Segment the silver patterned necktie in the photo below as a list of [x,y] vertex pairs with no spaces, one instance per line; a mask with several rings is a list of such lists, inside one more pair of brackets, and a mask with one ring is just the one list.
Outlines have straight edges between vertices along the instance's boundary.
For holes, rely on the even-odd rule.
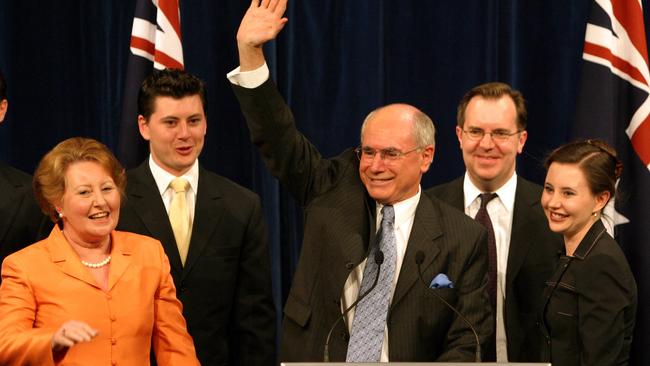
[[[346,358],[346,362],[378,362],[380,358],[390,301],[391,290],[396,267],[396,242],[394,228],[394,210],[392,206],[388,205],[382,208],[382,216],[379,248],[384,252],[384,259],[376,287],[370,294],[360,301],[356,308]],[[375,247],[371,249],[364,271],[359,294],[366,292],[371,286],[375,279],[378,267],[374,260]]]

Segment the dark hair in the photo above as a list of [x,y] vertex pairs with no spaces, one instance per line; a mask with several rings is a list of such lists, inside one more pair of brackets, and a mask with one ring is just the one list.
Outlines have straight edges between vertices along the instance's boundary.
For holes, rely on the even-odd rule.
[[500,82],[491,82],[476,86],[466,93],[461,100],[457,108],[457,125],[462,128],[464,126],[466,109],[472,98],[478,96],[486,99],[495,100],[499,99],[505,95],[509,96],[513,101],[516,109],[517,117],[516,121],[518,130],[525,130],[527,126],[527,112],[524,98],[521,92],[512,88],[507,84]]
[[33,183],[34,193],[41,210],[55,222],[59,220],[55,207],[65,193],[65,174],[69,166],[75,162],[90,161],[98,163],[108,171],[115,183],[120,195],[124,196],[126,184],[126,177],[124,169],[109,149],[103,144],[93,139],[80,137],[73,137],[58,144],[42,158],[34,174]]
[[148,120],[154,112],[156,98],[162,96],[171,97],[175,99],[179,99],[190,96],[199,95],[201,99],[204,113],[207,117],[206,91],[205,84],[201,79],[191,74],[179,69],[166,69],[162,70],[156,70],[142,82],[138,95],[138,113]]
[[549,154],[544,163],[547,170],[553,162],[572,164],[577,164],[585,175],[590,190],[594,195],[606,191],[610,193],[610,198],[614,197],[616,192],[616,181],[621,175],[623,166],[617,155],[616,151],[604,141],[596,139],[591,139],[587,140],[580,140],[563,145],[557,148]]
[[0,71],[0,101],[7,99],[7,87],[5,79],[1,70]]

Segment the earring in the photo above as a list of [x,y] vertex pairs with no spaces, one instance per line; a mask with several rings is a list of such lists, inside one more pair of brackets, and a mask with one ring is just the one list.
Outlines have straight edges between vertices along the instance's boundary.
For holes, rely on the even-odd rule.
[[58,212],[58,216],[61,220],[62,219],[64,215],[63,214],[62,212]]
[[596,211],[597,212],[593,212],[592,215],[593,217],[597,217],[598,216],[598,212]]

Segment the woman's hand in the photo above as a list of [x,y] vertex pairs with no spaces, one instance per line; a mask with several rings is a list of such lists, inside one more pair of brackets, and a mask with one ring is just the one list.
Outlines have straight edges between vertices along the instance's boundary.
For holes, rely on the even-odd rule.
[[70,320],[63,324],[54,334],[51,342],[53,351],[58,352],[70,347],[81,342],[88,342],[98,335],[98,331],[83,322],[74,320]]

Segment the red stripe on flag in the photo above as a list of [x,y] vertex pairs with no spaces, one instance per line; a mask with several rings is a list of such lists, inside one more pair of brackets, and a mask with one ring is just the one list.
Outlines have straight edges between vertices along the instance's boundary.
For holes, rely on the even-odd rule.
[[162,11],[167,19],[171,24],[177,34],[179,39],[182,39],[181,36],[180,20],[179,13],[180,15],[179,0],[158,0],[158,7],[161,12]]
[[648,83],[643,76],[639,70],[631,64],[625,60],[613,55],[610,49],[585,41],[584,49],[584,53],[597,57],[609,60],[614,67],[622,71],[628,75],[635,80],[645,85],[648,85]]
[[648,55],[645,35],[643,11],[638,1],[634,0],[611,0],[614,16],[618,21],[626,30],[631,41],[634,46],[644,58],[646,65],[648,64]]
[[639,156],[644,164],[644,165],[648,166],[650,163],[650,116],[647,116],[646,118],[636,130],[631,138],[631,142],[636,152]]
[[153,55],[155,50],[155,45],[149,41],[149,40],[134,36],[131,36],[130,46],[136,48],[140,49],[148,53]]
[[167,68],[184,69],[183,64],[180,63],[176,60],[165,53],[159,50],[155,51],[154,61],[159,63],[166,67]]

